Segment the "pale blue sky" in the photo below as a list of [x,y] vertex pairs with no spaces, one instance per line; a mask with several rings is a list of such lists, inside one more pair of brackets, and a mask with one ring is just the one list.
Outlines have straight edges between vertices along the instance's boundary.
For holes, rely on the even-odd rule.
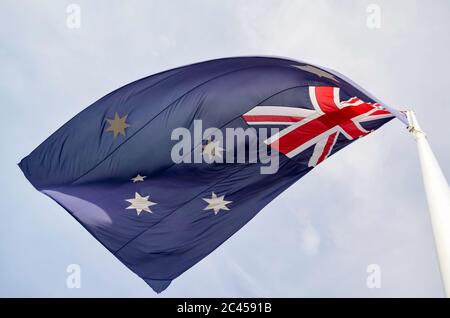
[[[259,0],[235,1],[107,1],[1,0],[0,5],[0,107],[2,116],[0,170],[0,296],[51,297],[113,296],[162,297],[263,297],[344,297],[443,296],[414,141],[399,121],[392,122],[375,133],[343,150],[305,177],[265,208],[250,223],[214,252],[173,282],[165,292],[158,296],[140,279],[119,262],[58,205],[32,188],[16,164],[66,121],[97,99],[128,82],[170,68],[213,58],[244,55],[277,55],[307,61],[332,68],[348,76],[383,100],[400,109],[414,108],[446,175],[450,175],[449,106],[450,40],[450,5],[448,1],[263,1]],[[66,284],[66,267],[71,263],[81,264],[83,286],[79,289],[67,289]],[[81,29],[70,30],[66,26],[66,6],[72,2],[81,4]],[[366,266],[374,263],[381,266],[381,289],[367,289],[366,284]],[[377,3],[381,9],[381,29],[369,29],[366,25],[368,3]]]

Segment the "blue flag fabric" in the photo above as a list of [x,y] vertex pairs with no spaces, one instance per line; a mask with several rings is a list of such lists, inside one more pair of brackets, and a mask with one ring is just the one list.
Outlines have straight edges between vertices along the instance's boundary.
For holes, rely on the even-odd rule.
[[[173,148],[179,140],[174,140],[173,131],[180,126],[195,135],[195,123],[201,120],[203,128],[216,127],[226,135],[225,128],[277,127],[281,130],[303,120],[312,114],[327,113],[326,104],[332,97],[338,105],[376,105],[379,112],[384,108],[366,92],[336,73],[311,65],[287,59],[263,57],[241,57],[214,60],[177,68],[144,78],[120,88],[97,101],[69,121],[20,162],[19,166],[33,186],[60,204],[99,241],[124,264],[144,280],[157,292],[161,292],[178,276],[205,257],[247,223],[265,206],[324,159],[355,140],[354,130],[371,132],[394,117],[380,113],[358,123],[356,128],[341,127],[335,116],[313,129],[318,136],[320,128],[330,132],[318,142],[298,144],[309,130],[293,134],[287,142],[265,143],[269,153],[280,152],[278,170],[271,174],[261,174],[262,162],[200,162],[173,162]],[[198,149],[202,155],[211,140],[191,140],[190,149],[184,156],[188,157]],[[230,151],[223,142],[215,151],[223,151],[223,157]]]

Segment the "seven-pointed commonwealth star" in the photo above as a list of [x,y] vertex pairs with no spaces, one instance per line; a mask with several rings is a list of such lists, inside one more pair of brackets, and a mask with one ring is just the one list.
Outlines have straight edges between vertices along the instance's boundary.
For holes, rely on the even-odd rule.
[[316,75],[320,78],[323,77],[327,78],[336,82],[338,82],[338,80],[334,75],[327,72],[323,70],[313,66],[309,65],[305,65],[303,66],[296,66],[299,68],[307,72],[312,73]]
[[151,213],[153,212],[148,207],[152,206],[157,204],[149,200],[149,196],[142,197],[139,193],[135,192],[135,198],[128,199],[124,200],[132,204],[125,209],[135,209],[137,213],[138,217],[142,211],[145,211]]
[[143,182],[146,177],[147,176],[141,176],[139,173],[137,176],[130,179],[132,182],[133,180],[133,183],[139,182]]
[[217,156],[218,158],[222,158],[222,152],[225,150],[221,147],[220,146],[220,142],[218,141],[212,141],[210,137],[207,144],[203,146],[203,154],[209,157],[207,158],[210,160],[211,160]]
[[232,203],[232,201],[228,201],[224,200],[224,195],[219,197],[213,192],[211,198],[201,198],[208,203],[208,206],[204,208],[204,210],[208,210],[210,209],[214,210],[216,216],[221,209],[226,210],[231,210],[225,205]]
[[119,116],[117,112],[116,111],[114,119],[106,119],[110,126],[104,131],[109,132],[113,132],[113,137],[116,138],[119,133],[124,136],[125,136],[125,129],[129,127],[130,126],[126,123],[127,115],[125,115],[122,117]]

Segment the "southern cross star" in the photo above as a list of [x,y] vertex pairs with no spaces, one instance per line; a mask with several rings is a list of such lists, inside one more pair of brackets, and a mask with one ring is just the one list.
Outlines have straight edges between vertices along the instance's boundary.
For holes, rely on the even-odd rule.
[[131,126],[127,124],[126,121],[128,115],[124,115],[123,117],[120,117],[116,111],[114,119],[110,119],[108,118],[106,119],[110,126],[104,131],[108,132],[112,132],[113,134],[114,139],[120,134],[124,136],[125,136],[125,129]]
[[147,176],[141,176],[139,173],[138,175],[130,179],[132,182],[133,180],[133,183],[139,182],[143,182],[146,177]]
[[223,195],[219,197],[213,192],[212,193],[211,198],[201,198],[208,203],[208,206],[203,209],[206,210],[213,210],[216,216],[220,210],[231,210],[226,205],[232,203],[232,201],[228,201],[224,200],[224,195]]
[[327,72],[323,70],[316,67],[310,65],[298,66],[296,64],[296,67],[301,69],[307,72],[312,73],[316,75],[320,78],[322,77],[327,78],[336,82],[339,82],[337,78],[334,75]]
[[142,197],[137,191],[135,194],[135,198],[128,199],[124,200],[132,204],[125,209],[134,209],[136,210],[138,217],[142,211],[147,211],[145,212],[153,213],[152,212],[149,207],[157,204],[149,200],[149,196]]

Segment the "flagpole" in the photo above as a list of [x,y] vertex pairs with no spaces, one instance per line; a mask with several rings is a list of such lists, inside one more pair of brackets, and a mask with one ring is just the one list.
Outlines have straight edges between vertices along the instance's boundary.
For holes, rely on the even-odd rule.
[[428,142],[425,134],[420,127],[413,111],[408,111],[407,116],[409,124],[408,129],[415,137],[418,149],[422,174],[432,225],[436,249],[438,256],[440,270],[446,296],[450,299],[450,189],[448,183]]

